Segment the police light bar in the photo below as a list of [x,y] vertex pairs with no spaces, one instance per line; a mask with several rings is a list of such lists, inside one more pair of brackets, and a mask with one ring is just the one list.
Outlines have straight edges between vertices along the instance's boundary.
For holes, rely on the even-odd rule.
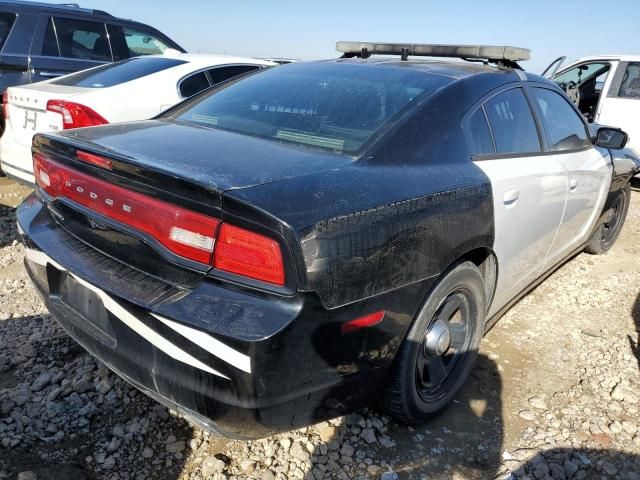
[[482,45],[458,45],[424,44],[382,43],[369,42],[338,41],[336,45],[336,50],[343,53],[347,56],[361,56],[377,55],[401,55],[405,57],[409,55],[416,56],[447,57],[469,59],[478,59],[496,62],[504,61],[509,62],[516,62],[530,59],[530,49],[508,46]]

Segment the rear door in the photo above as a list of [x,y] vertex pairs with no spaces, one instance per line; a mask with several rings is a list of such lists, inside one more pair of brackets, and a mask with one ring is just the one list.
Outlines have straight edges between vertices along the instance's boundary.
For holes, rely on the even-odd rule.
[[113,56],[106,26],[103,22],[86,20],[63,15],[50,16],[41,15],[39,34],[35,37],[31,52],[31,62],[32,82],[36,82],[50,79],[69,73],[82,70],[113,61]]
[[612,176],[611,160],[607,151],[598,149],[593,146],[588,128],[580,114],[563,94],[541,85],[528,88],[534,105],[546,136],[547,150],[567,169],[569,182],[567,192],[567,202],[559,231],[547,258],[544,269],[548,269],[585,242],[590,234],[603,208]]
[[498,261],[498,283],[489,316],[497,311],[523,290],[538,277],[557,233],[565,206],[568,180],[566,168],[553,156],[545,154],[542,150],[541,136],[537,126],[528,100],[522,86],[500,91],[484,101],[466,120],[465,128],[474,152],[474,162],[491,180],[494,205],[495,239],[494,248]]
[[566,59],[566,56],[560,56],[552,61],[549,65],[540,75],[546,78],[552,78],[562,65]]

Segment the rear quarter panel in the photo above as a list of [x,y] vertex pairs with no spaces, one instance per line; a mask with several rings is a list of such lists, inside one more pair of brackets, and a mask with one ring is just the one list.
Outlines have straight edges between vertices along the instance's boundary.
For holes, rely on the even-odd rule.
[[81,103],[85,103],[99,113],[111,123],[150,119],[159,114],[165,109],[177,104],[181,99],[178,94],[177,83],[180,76],[170,69],[104,89],[97,88],[83,96],[82,100],[78,99]]
[[464,85],[456,91],[439,94],[416,111],[409,120],[395,126],[381,138],[359,159],[344,167],[253,187],[227,191],[223,198],[223,215],[242,215],[244,205],[253,205],[277,218],[291,231],[293,255],[297,260],[299,290],[316,291],[325,307],[334,308],[407,286],[437,276],[464,254],[479,247],[492,248],[494,239],[493,203],[489,178],[472,163],[462,131],[461,120],[467,108],[486,89],[464,89]]
[[475,248],[493,245],[493,231],[491,189],[480,171],[471,164],[405,168],[352,166],[335,171],[225,193],[223,210],[227,215],[241,209],[241,202],[261,205],[292,228],[295,236],[294,255],[302,269],[297,273],[301,290],[316,291],[327,308],[333,308],[393,290],[437,275],[463,254]]

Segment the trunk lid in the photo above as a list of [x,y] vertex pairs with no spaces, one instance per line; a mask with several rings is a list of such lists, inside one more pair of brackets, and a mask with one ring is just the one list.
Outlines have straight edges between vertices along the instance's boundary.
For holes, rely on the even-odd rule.
[[[159,237],[149,236],[144,224],[164,217],[173,233],[178,220],[195,213],[215,222],[225,221],[222,200],[224,192],[341,167],[354,160],[350,157],[223,131],[159,120],[149,120],[36,135],[34,141],[35,156],[48,158],[49,165],[43,175],[39,166],[34,175],[52,190],[52,185],[62,185],[48,204],[49,213],[66,231],[103,254],[136,269],[176,285],[194,287],[211,268],[211,260],[194,262],[194,255],[182,255],[165,242],[167,238],[180,242],[184,241],[183,232],[193,240],[193,232],[200,236],[196,240],[213,238],[205,251],[212,252],[217,230],[215,226],[203,231],[189,226],[179,227],[178,238],[167,234],[168,229]],[[259,208],[246,205],[242,217],[263,229],[271,231],[276,242],[286,243],[283,232],[287,227]],[[167,208],[176,212],[169,217],[161,212]],[[286,268],[291,269],[292,263],[285,259]],[[286,247],[281,247],[284,255],[288,255]],[[288,284],[280,290],[289,292]],[[289,271],[287,279],[296,277]]]
[[[158,196],[168,198],[175,203],[183,204],[182,200],[199,203],[205,207],[222,208],[222,194],[225,190],[243,188],[344,166],[353,161],[352,157],[219,130],[161,120],[148,120],[65,131],[49,138],[55,143],[63,140],[66,149],[80,149],[114,159],[113,173],[128,182],[132,182],[143,190],[155,190]],[[67,155],[74,155],[67,150]]]
[[85,93],[88,89],[56,85],[38,84],[29,86],[17,87],[10,87],[7,92],[9,115],[9,120],[7,124],[7,129],[16,141],[23,146],[30,147],[33,135],[37,133],[51,131],[58,131],[63,129],[61,115],[53,112],[46,112],[47,101],[54,99],[64,100]]

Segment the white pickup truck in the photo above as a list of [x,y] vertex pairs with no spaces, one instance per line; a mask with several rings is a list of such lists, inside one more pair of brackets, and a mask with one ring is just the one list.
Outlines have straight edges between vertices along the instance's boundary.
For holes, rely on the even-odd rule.
[[630,139],[627,146],[640,154],[640,55],[604,55],[581,58],[564,67],[560,68],[565,57],[558,58],[543,72],[543,76],[553,79],[560,87],[564,89],[590,123],[595,123],[623,128],[629,135]]

